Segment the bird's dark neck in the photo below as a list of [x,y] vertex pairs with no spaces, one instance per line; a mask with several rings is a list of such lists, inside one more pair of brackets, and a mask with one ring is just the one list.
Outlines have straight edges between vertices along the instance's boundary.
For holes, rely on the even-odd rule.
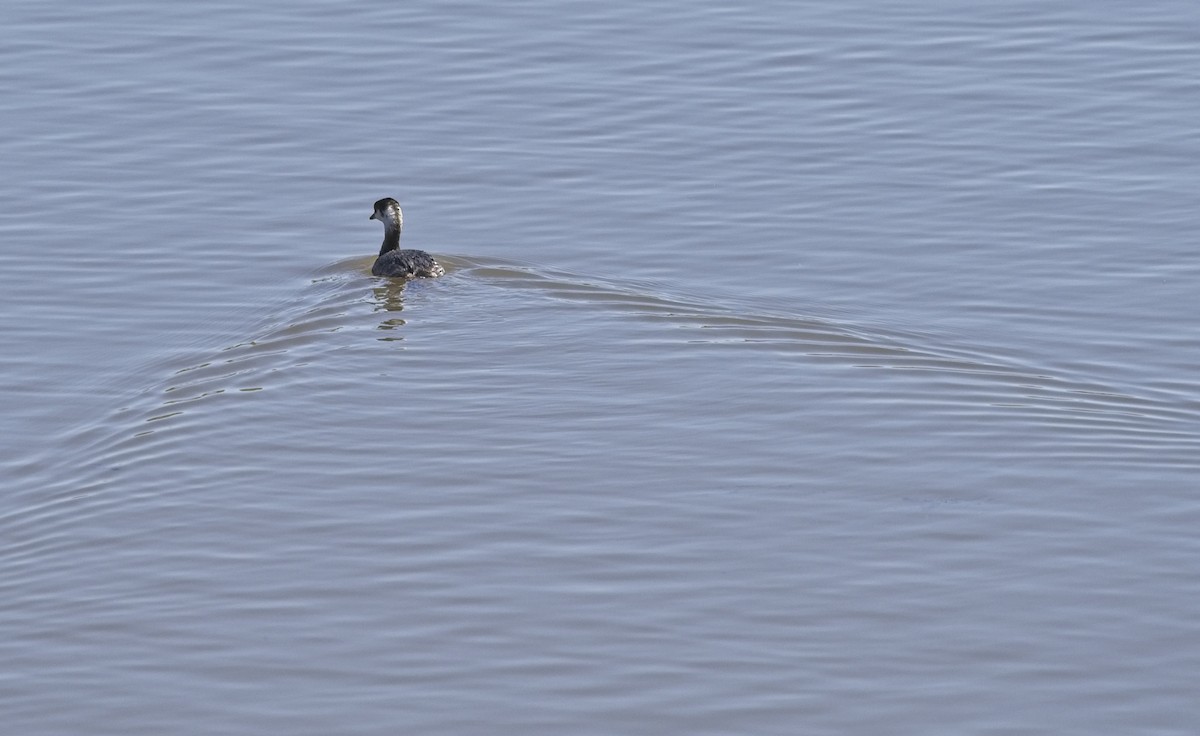
[[379,254],[381,256],[391,251],[395,250],[399,247],[400,233],[398,229],[387,228],[385,231],[385,236]]

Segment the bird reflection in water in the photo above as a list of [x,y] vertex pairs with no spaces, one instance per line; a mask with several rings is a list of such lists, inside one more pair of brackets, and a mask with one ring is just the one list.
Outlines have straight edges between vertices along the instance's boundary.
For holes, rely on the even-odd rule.
[[[406,284],[404,280],[389,281],[373,288],[375,300],[374,312],[382,312],[396,313],[403,310],[403,294]],[[378,330],[393,330],[405,325],[405,320],[397,316],[392,316],[379,323]],[[383,340],[398,340],[403,338],[400,336],[379,338]]]

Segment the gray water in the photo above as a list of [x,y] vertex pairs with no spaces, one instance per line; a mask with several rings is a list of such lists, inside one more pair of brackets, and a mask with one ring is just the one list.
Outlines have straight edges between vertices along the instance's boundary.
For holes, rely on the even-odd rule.
[[[1200,398],[1196,236],[1200,226],[1200,8],[1182,2],[1119,10],[1081,1],[1045,4],[696,2],[342,3],[81,3],[8,2],[0,28],[0,396],[0,721],[6,734],[1193,734],[1199,719]],[[405,245],[435,252],[448,276],[402,284],[369,276],[381,234],[370,204],[388,195],[405,205]]]

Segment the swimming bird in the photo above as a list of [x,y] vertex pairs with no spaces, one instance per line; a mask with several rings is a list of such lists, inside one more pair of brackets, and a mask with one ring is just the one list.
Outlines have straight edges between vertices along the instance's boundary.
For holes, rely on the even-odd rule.
[[379,276],[410,278],[417,277],[438,277],[444,275],[444,268],[429,254],[421,250],[409,249],[399,249],[399,241],[403,223],[403,213],[397,201],[391,198],[385,198],[377,201],[370,219],[382,221],[384,228],[384,239],[378,256],[372,267],[372,275]]

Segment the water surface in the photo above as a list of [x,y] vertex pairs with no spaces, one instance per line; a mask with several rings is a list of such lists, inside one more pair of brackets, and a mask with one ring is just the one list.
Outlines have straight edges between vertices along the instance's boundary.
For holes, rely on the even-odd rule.
[[[1065,733],[1191,733],[1200,649],[1196,480],[1200,445],[1195,234],[1200,228],[1196,10],[1169,2],[1128,17],[1081,3],[971,8],[940,2],[800,8],[784,3],[436,4],[205,3],[176,8],[131,0],[103,5],[12,3],[0,37],[0,221],[3,492],[0,513],[0,714],[12,733]],[[405,205],[405,244],[434,252],[450,272],[441,280],[393,283],[368,274],[381,234],[369,206],[385,195]]]

